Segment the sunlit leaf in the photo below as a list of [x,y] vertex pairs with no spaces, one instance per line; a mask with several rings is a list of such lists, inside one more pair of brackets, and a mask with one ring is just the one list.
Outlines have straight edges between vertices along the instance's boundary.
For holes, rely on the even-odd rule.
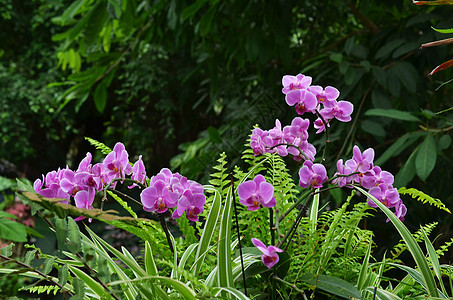
[[417,1],[413,0],[413,3],[417,5],[451,5],[453,4],[453,0],[444,0],[426,1]]
[[429,75],[432,75],[437,72],[444,70],[453,66],[453,59],[451,60],[450,60],[446,62],[445,62],[438,66],[429,73]]
[[415,160],[416,172],[419,177],[424,181],[427,178],[434,168],[436,161],[437,155],[436,144],[433,136],[430,132],[425,138],[419,149]]

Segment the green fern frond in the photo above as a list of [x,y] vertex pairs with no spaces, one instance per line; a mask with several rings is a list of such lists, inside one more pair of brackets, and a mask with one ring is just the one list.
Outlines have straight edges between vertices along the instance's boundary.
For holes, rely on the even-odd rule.
[[438,257],[440,257],[444,255],[444,254],[450,250],[450,248],[453,244],[453,238],[452,238],[448,241],[444,243],[446,244],[441,245],[436,251]]
[[432,197],[414,188],[410,188],[408,189],[404,187],[402,187],[397,191],[401,194],[407,194],[411,196],[413,198],[425,204],[426,203],[448,212],[449,213],[451,214],[451,211],[446,207],[444,203],[441,202],[441,200]]
[[199,241],[198,240],[195,235],[195,229],[194,227],[190,225],[189,220],[184,216],[181,217],[176,219],[175,220],[179,226],[179,228],[184,235],[187,244],[197,243]]
[[27,291],[31,293],[35,293],[40,294],[46,293],[46,294],[50,295],[50,293],[53,293],[55,296],[60,289],[61,288],[56,285],[48,285],[50,286],[44,285],[46,286],[35,286],[23,287],[19,289],[19,291],[23,291],[21,290]]
[[222,196],[226,196],[228,188],[230,184],[230,181],[228,177],[229,175],[228,171],[226,167],[227,162],[226,159],[226,154],[221,152],[220,157],[216,162],[220,163],[212,168],[218,172],[213,171],[211,174],[211,178],[209,181],[210,185],[211,184],[215,187],[220,191],[222,192]]
[[102,154],[106,155],[110,153],[112,150],[107,146],[103,143],[88,137],[85,137],[85,141],[86,140],[93,146],[98,150],[100,150]]
[[[406,249],[407,251],[407,244],[403,241],[405,240],[400,240],[400,242],[396,245],[395,245],[391,251],[392,256],[393,256],[392,260],[394,260],[398,258]],[[432,222],[434,223],[430,223],[423,226],[422,227],[425,232],[427,236],[431,233],[438,224],[438,222]],[[423,241],[423,235],[421,229],[419,229],[419,230],[412,234],[416,241],[419,242]]]

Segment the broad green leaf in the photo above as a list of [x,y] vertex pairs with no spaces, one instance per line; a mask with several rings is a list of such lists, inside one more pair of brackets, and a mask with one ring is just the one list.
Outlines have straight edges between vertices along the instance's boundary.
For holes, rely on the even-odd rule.
[[439,296],[435,281],[425,257],[425,256],[417,242],[411,233],[407,228],[391,210],[361,187],[353,187],[357,190],[366,196],[370,200],[374,202],[386,215],[400,234],[407,246],[418,267],[422,277],[424,285],[426,288],[429,296],[439,297]]
[[[16,245],[13,243],[11,243],[8,245],[0,248],[0,254],[6,257],[8,257],[12,256],[12,248]],[[14,271],[16,270],[11,270]]]
[[408,54],[410,52],[418,50],[420,46],[418,42],[408,42],[410,43],[406,43],[394,51],[392,55],[393,58],[397,58],[404,55]]
[[443,134],[439,139],[437,145],[437,149],[438,151],[442,151],[449,148],[451,144],[452,140],[451,136],[448,134]]
[[399,79],[405,88],[411,93],[415,93],[417,89],[417,86],[418,72],[413,65],[407,62],[397,62],[393,67],[393,68]]
[[42,266],[43,266],[41,271],[42,273],[47,275],[53,268],[53,264],[55,260],[55,258],[53,257],[52,257],[45,259]]
[[340,278],[335,277],[327,275],[322,275],[316,276],[312,274],[307,274],[301,277],[301,281],[302,281],[312,286],[320,289],[334,295],[347,299],[355,298],[357,299],[361,299],[361,294],[359,290],[352,284]]
[[68,241],[66,245],[68,249],[71,253],[75,254],[80,251],[81,247],[81,239],[80,232],[79,228],[77,224],[72,218],[68,217],[67,227],[67,231],[66,232]]
[[402,111],[394,109],[385,109],[373,108],[375,109],[370,109],[364,113],[367,116],[376,116],[390,118],[398,120],[409,121],[420,121],[419,119],[410,113],[405,111]]
[[208,1],[206,0],[202,0],[200,1],[196,1],[192,4],[186,7],[182,12],[181,16],[183,21],[187,20],[188,18],[192,18],[205,4]]
[[385,71],[380,67],[374,66],[372,66],[372,73],[378,84],[385,88],[387,88],[387,75]]
[[104,111],[107,101],[107,90],[105,85],[102,82],[98,84],[94,92],[93,96],[95,104],[97,110],[102,113]]
[[16,219],[17,217],[11,214],[1,211],[0,212],[0,238],[6,240],[18,242],[27,242],[27,237],[26,226],[22,224],[12,220],[9,218]]
[[415,162],[416,172],[420,179],[425,181],[434,168],[436,161],[437,155],[436,144],[434,140],[434,136],[430,132],[425,138],[418,150]]
[[215,18],[216,13],[217,9],[216,5],[212,4],[210,5],[212,5],[200,20],[198,24],[199,26],[199,32],[202,36],[206,36],[211,30],[211,27]]
[[423,132],[417,132],[413,133],[408,133],[404,135],[399,138],[389,147],[387,149],[375,162],[376,165],[382,165],[390,159],[390,158],[398,155],[408,147],[414,143],[420,136],[423,136],[427,133]]
[[406,186],[414,177],[416,173],[415,164],[415,158],[417,154],[419,148],[416,148],[412,153],[404,164],[398,172],[395,177],[394,185],[395,187],[399,187]]
[[343,59],[343,57],[342,53],[333,53],[335,54],[331,54],[329,58],[333,61],[337,63],[341,63]]
[[397,48],[404,44],[406,42],[402,39],[397,39],[389,42],[386,42],[383,47],[382,47],[377,51],[375,55],[375,59],[378,59],[385,58],[389,57],[392,52]]
[[364,120],[361,124],[361,126],[362,130],[368,133],[377,137],[384,137],[386,136],[386,132],[384,128],[380,125],[382,124],[369,120]]
[[58,269],[58,283],[63,286],[67,283],[69,275],[68,277],[69,270],[68,265],[67,263],[66,263]]
[[76,0],[64,11],[61,17],[61,25],[63,26],[67,25],[80,10],[80,9],[82,6],[87,0]]
[[388,91],[389,91],[391,95],[397,98],[400,96],[401,84],[401,82],[398,74],[396,73],[395,68],[388,68],[386,74],[387,72],[387,81]]

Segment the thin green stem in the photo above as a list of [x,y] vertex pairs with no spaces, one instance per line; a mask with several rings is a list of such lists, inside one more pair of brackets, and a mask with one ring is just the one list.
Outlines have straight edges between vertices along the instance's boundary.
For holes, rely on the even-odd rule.
[[274,229],[275,229],[273,225],[273,209],[271,208],[269,208],[269,221],[270,229],[271,241],[271,245],[275,245],[275,234]]
[[14,259],[12,259],[8,257],[1,254],[0,253],[0,258],[6,261],[15,263],[19,265],[36,273],[40,276],[44,278],[43,279],[57,286],[62,290],[66,292],[71,296],[74,295],[68,290],[67,290],[61,285],[57,282],[52,279],[52,277],[47,275],[43,273],[37,269],[23,263]]
[[271,150],[275,148],[275,147],[282,146],[286,146],[296,148],[299,152],[303,156],[305,160],[310,160],[306,154],[297,146],[292,144],[286,143],[281,143],[277,144],[271,147],[268,148]]
[[167,242],[173,255],[174,255],[175,251],[174,246],[173,248],[173,243],[172,243],[169,231],[166,225],[166,222],[164,217],[162,214],[158,214],[159,220],[162,228],[166,236]]
[[322,155],[321,162],[324,162],[327,150],[327,145],[330,141],[329,136],[328,123],[324,118],[319,112],[318,110],[315,110],[315,114],[320,118],[323,123],[325,131],[326,139],[325,145],[323,149],[323,153]]
[[[304,214],[305,212],[306,214],[306,205],[304,205],[304,206],[299,212],[295,220],[288,231],[284,237],[277,245],[278,246],[282,245],[287,241],[290,236],[292,237],[300,222]],[[289,244],[289,242],[288,240],[286,247],[285,245],[285,250],[286,250]]]
[[307,190],[301,197],[298,201],[297,201],[286,211],[279,217],[278,221],[279,223],[295,208],[300,205],[300,204],[303,200],[307,200],[307,197],[310,195],[311,191],[311,190]]
[[114,189],[110,189],[109,187],[108,191],[114,192],[120,195],[125,198],[126,198],[137,204],[141,206],[143,206],[143,204],[130,196],[120,191]]
[[235,217],[237,232],[238,240],[238,244],[240,255],[242,273],[244,286],[244,293],[247,297],[247,290],[246,283],[245,270],[244,266],[242,249],[240,231],[238,219],[238,214],[236,204],[234,188],[233,176],[231,172],[230,174],[231,183],[231,187],[233,198],[233,204]]
[[291,284],[291,283],[286,281],[275,275],[274,274],[274,279],[288,286],[293,289],[297,292],[301,294],[303,298],[303,299],[308,300],[304,291],[298,288],[297,287],[295,284]]

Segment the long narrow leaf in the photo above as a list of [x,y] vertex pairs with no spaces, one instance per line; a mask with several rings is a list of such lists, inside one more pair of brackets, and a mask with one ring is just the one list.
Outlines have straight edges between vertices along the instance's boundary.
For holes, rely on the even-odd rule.
[[158,275],[158,272],[157,267],[155,263],[154,258],[152,253],[152,249],[148,241],[146,241],[145,244],[145,269],[148,274],[152,276],[154,276]]
[[357,284],[357,288],[360,290],[362,290],[367,282],[369,271],[369,260],[371,251],[372,241],[369,241],[369,245],[368,246],[367,251],[363,259],[362,268],[361,266],[360,272],[358,278]]
[[[171,287],[175,290],[180,293],[181,296],[183,296],[183,299],[196,300],[196,294],[194,290],[193,290],[184,283],[178,280],[172,279],[168,277],[162,276],[144,276],[139,278],[128,280],[131,282],[145,281],[154,280],[158,280],[162,283],[164,283]],[[111,286],[125,283],[125,281],[121,280],[119,281],[115,281],[110,283],[109,285]]]
[[310,207],[309,215],[312,226],[311,228],[314,233],[316,230],[319,206],[319,202],[320,198],[319,188],[315,190],[315,194],[313,198],[312,204]]
[[214,199],[203,230],[197,250],[195,258],[194,269],[193,273],[197,276],[200,271],[202,265],[205,257],[212,238],[221,210],[221,194],[214,188],[210,186],[204,186],[204,188],[208,190],[212,190],[215,192]]
[[240,291],[233,288],[221,287],[216,287],[212,289],[214,293],[218,294],[222,291],[223,291],[227,292],[235,297],[240,300],[246,300],[251,299],[248,297]]
[[232,206],[232,188],[230,185],[226,198],[226,202],[224,207],[220,224],[219,243],[217,260],[218,272],[217,276],[219,287],[232,287],[233,285],[232,265],[231,252],[231,237],[232,215],[233,211]]
[[70,270],[74,275],[75,276],[80,279],[83,280],[87,287],[91,289],[95,294],[102,298],[104,297],[111,298],[108,296],[110,296],[106,289],[100,284],[94,280],[91,276],[88,275],[84,272],[77,268],[70,266],[68,266]]
[[424,237],[424,241],[428,252],[429,257],[431,260],[432,266],[435,273],[438,279],[443,293],[447,294],[442,278],[442,276],[440,268],[440,264],[438,259],[437,254],[432,244],[429,240],[427,235],[423,228],[421,226],[421,230]]
[[405,242],[415,261],[420,271],[429,296],[438,297],[439,295],[433,275],[429,267],[425,257],[421,249],[417,243],[415,239],[407,228],[398,218],[395,214],[382,203],[373,196],[366,191],[360,187],[354,187],[377,205],[387,216],[393,224]]

